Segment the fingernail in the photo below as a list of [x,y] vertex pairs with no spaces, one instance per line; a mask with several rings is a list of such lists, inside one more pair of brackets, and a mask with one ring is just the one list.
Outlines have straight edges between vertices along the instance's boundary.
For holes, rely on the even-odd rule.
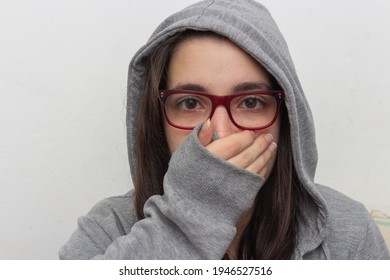
[[208,119],[203,125],[200,131],[200,133],[204,134],[209,128],[211,124],[210,119]]
[[211,123],[210,119],[211,118],[207,119],[206,123],[204,125],[206,130],[208,130],[208,128],[209,128]]
[[211,124],[210,119],[208,119],[202,126],[199,131],[199,135],[205,135],[207,134]]
[[264,137],[265,141],[269,144],[273,141],[273,137],[272,134],[266,134]]
[[273,152],[276,150],[277,146],[278,145],[274,142],[273,142],[269,145],[269,149],[272,153]]

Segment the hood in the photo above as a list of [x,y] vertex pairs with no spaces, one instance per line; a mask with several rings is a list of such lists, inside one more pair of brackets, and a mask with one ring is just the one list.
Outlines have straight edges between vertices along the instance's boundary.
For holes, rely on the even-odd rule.
[[259,62],[277,81],[285,93],[285,101],[291,128],[291,138],[294,162],[299,179],[316,200],[319,206],[317,213],[312,214],[310,225],[311,236],[304,251],[311,249],[320,243],[324,235],[327,216],[327,212],[324,200],[314,184],[314,179],[317,162],[317,152],[312,114],[299,81],[286,43],[276,24],[267,9],[255,1],[247,0],[215,0],[213,1],[202,1],[188,7],[171,16],[159,25],[148,41],[136,54],[130,63],[128,77],[127,129],[129,161],[133,179],[135,167],[134,145],[135,139],[135,118],[145,77],[145,57],[164,40],[175,33],[188,29],[212,31],[226,37],[239,46]]

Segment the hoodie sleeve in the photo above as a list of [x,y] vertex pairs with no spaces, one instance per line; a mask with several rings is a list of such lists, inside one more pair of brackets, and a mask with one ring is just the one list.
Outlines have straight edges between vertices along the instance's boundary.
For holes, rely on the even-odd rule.
[[126,234],[120,223],[121,218],[111,213],[106,218],[95,214],[102,210],[98,207],[85,217],[79,219],[79,227],[68,242],[60,251],[60,259],[221,259],[225,253],[236,233],[235,224],[244,213],[250,208],[257,193],[264,181],[263,177],[238,168],[208,152],[199,142],[197,136],[198,130],[194,130],[172,156],[168,170],[164,178],[164,195],[151,197],[144,206],[145,219],[136,222]]

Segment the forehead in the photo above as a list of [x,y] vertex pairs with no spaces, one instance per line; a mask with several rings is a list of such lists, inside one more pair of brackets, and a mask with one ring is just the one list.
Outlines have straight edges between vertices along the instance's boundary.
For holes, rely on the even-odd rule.
[[263,83],[270,86],[270,77],[267,71],[255,60],[248,54],[239,47],[230,41],[222,37],[215,37],[208,36],[204,37],[196,37],[187,39],[176,46],[168,65],[168,87],[172,88],[180,84],[197,84],[210,89],[221,87],[226,88],[230,88],[242,83]]

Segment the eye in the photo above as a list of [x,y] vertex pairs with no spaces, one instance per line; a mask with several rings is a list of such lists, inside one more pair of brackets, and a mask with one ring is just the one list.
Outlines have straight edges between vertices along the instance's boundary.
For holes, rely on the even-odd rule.
[[265,104],[264,100],[261,99],[263,98],[256,96],[248,96],[250,97],[246,97],[241,100],[239,107],[243,109],[256,110],[262,109]]
[[194,98],[189,97],[179,103],[179,105],[184,106],[185,109],[187,109],[191,110],[196,109],[199,102]]
[[258,100],[254,98],[249,98],[245,99],[244,103],[247,108],[253,109],[260,105],[261,105],[259,100]]
[[188,110],[190,111],[203,109],[204,107],[204,102],[199,97],[195,96],[182,96],[182,97],[177,100],[176,99],[175,105],[176,103],[175,107],[180,110]]

